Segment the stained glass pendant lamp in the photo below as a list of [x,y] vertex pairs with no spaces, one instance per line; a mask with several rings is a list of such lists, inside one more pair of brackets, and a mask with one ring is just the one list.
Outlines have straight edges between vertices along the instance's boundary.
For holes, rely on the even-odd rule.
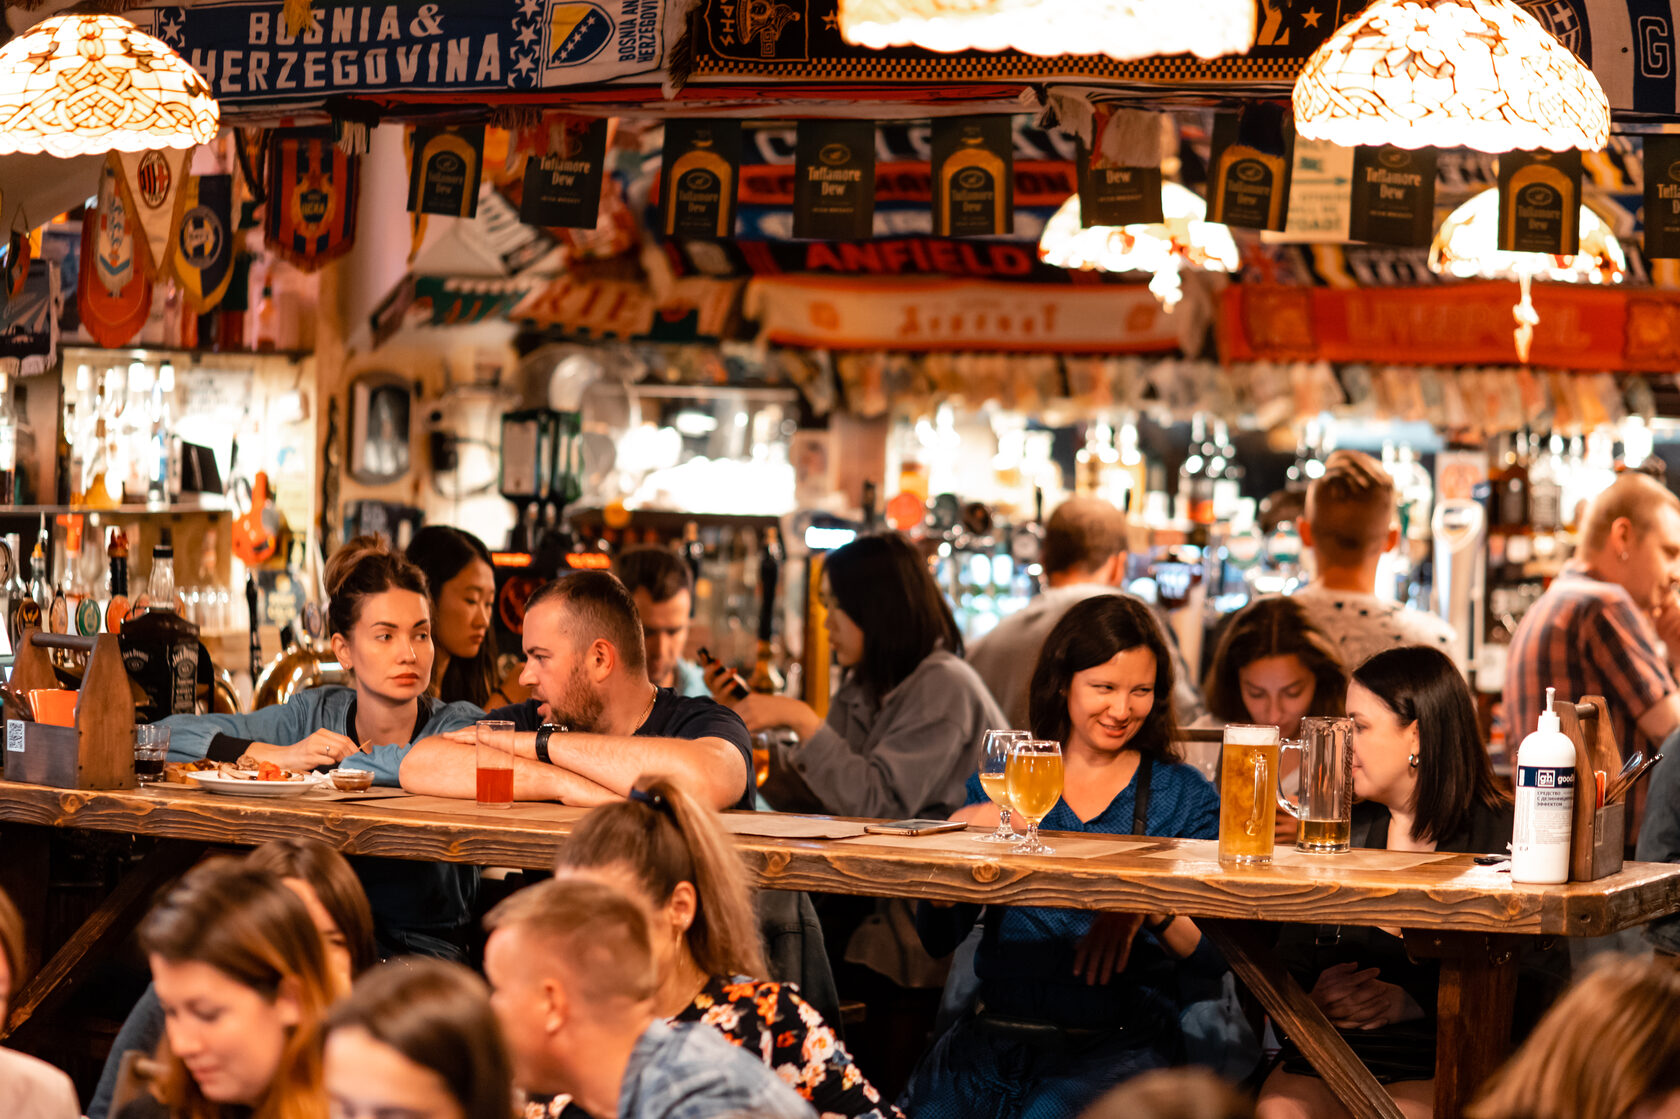
[[219,108],[206,82],[169,46],[116,15],[64,15],[48,18],[19,34],[0,49],[0,152],[45,153],[61,157],[165,148],[189,148],[215,139],[219,121]]
[[1378,0],[1340,28],[1314,52],[1299,75],[1292,96],[1298,135],[1344,146],[1467,147],[1490,153],[1518,150],[1601,150],[1608,143],[1610,107],[1598,79],[1577,57],[1512,0]]
[[1056,267],[1110,272],[1143,271],[1152,273],[1149,289],[1170,313],[1182,297],[1181,271],[1187,267],[1220,272],[1235,272],[1240,265],[1240,255],[1227,226],[1205,221],[1206,202],[1182,185],[1168,181],[1162,185],[1163,222],[1082,228],[1079,196],[1071,196],[1045,225],[1038,252],[1042,260]]
[[1515,342],[1520,362],[1528,362],[1534,329],[1539,319],[1531,298],[1531,284],[1535,278],[1557,282],[1604,284],[1621,282],[1627,271],[1626,255],[1608,224],[1587,206],[1579,207],[1579,252],[1573,256],[1498,250],[1498,190],[1490,188],[1467,200],[1444,221],[1431,246],[1428,261],[1431,271],[1459,278],[1514,279],[1520,284],[1521,299],[1513,308]]
[[1102,54],[1124,60],[1183,53],[1209,58],[1246,52],[1255,38],[1258,5],[1252,0],[838,0],[838,26],[845,41],[873,49],[908,45],[941,52],[969,50],[1013,50],[1040,56]]

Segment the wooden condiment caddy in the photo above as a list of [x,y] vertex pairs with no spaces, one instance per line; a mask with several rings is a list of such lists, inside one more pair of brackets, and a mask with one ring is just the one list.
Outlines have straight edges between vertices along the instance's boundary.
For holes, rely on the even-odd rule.
[[1576,748],[1576,779],[1570,853],[1570,881],[1593,881],[1619,872],[1623,867],[1627,820],[1626,801],[1597,806],[1595,769],[1614,777],[1622,768],[1622,759],[1609,718],[1604,698],[1586,695],[1577,703],[1556,704],[1561,731],[1572,739]]
[[84,636],[48,634],[32,628],[24,631],[15,659],[9,687],[21,693],[60,686],[47,652],[48,648],[89,654],[79,694],[73,728],[12,720],[5,725],[4,779],[63,788],[102,789],[134,788],[136,784],[134,761],[134,704],[118,639],[115,635]]

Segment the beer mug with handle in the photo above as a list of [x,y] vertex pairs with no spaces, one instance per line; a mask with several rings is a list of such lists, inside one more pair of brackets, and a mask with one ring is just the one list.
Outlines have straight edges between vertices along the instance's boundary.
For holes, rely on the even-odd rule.
[[1224,864],[1270,864],[1273,854],[1279,732],[1277,726],[1232,724],[1224,728],[1221,764],[1220,796],[1221,804],[1218,839],[1218,858]]
[[1296,846],[1301,851],[1317,853],[1343,852],[1350,849],[1351,815],[1353,800],[1352,761],[1353,719],[1343,717],[1307,716],[1300,721],[1300,739],[1281,743],[1280,751],[1299,750],[1301,755],[1296,796],[1292,801],[1279,785],[1278,806],[1300,820]]

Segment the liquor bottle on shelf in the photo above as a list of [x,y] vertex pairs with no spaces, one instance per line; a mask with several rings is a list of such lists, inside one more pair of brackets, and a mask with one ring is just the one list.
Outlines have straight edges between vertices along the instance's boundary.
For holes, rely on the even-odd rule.
[[0,370],[0,505],[10,505],[16,503],[16,443],[17,421],[13,406],[13,387],[9,374]]
[[1550,438],[1547,450],[1535,455],[1529,473],[1529,519],[1535,534],[1551,534],[1563,526],[1563,481],[1565,476],[1562,458],[1563,439],[1554,433]]
[[169,408],[174,389],[174,371],[171,363],[162,363],[152,386],[148,415],[149,436],[147,455],[148,473],[146,491],[147,505],[156,507],[168,505],[176,485],[172,450],[173,444],[172,433],[173,419]]
[[754,668],[748,683],[750,690],[763,694],[778,694],[785,682],[773,663],[773,637],[777,592],[783,556],[778,531],[774,526],[766,529],[759,562],[758,583],[760,606],[757,647]]
[[9,648],[15,651],[24,625],[39,625],[39,610],[36,606],[32,612],[26,610],[25,603],[33,604],[22,570],[23,562],[21,535],[12,535],[7,537],[0,555],[5,567],[3,584],[0,588],[0,594],[4,599],[5,611],[4,620]]
[[1184,517],[1190,524],[1189,544],[1205,547],[1209,539],[1211,526],[1215,523],[1214,508],[1214,480],[1209,472],[1209,459],[1212,448],[1208,441],[1204,414],[1198,413],[1193,417],[1189,454],[1180,470],[1179,489],[1182,499]]
[[700,539],[698,524],[692,520],[684,524],[681,555],[690,572],[692,581],[697,585],[700,580],[705,551]]
[[109,565],[109,594],[105,608],[105,631],[114,634],[119,634],[130,611],[128,560],[128,541],[122,530],[112,529],[108,547]]
[[121,636],[125,667],[146,698],[136,708],[136,721],[149,722],[175,714],[189,714],[195,712],[198,665],[199,627],[180,616],[176,608],[172,542],[169,530],[164,529],[153,551],[146,610],[125,623]]
[[1227,424],[1222,420],[1216,420],[1214,426],[1215,468],[1212,475],[1213,507],[1214,518],[1218,523],[1229,524],[1236,514],[1241,497],[1241,485],[1244,474],[1243,468],[1235,461],[1236,449],[1231,442]]
[[1521,532],[1528,524],[1528,471],[1521,452],[1521,439],[1517,434],[1504,437],[1502,462],[1498,465],[1491,478],[1495,507],[1493,511],[1494,527],[1507,532]]
[[30,579],[28,600],[34,624],[44,630],[50,629],[47,613],[52,603],[52,592],[47,559],[48,536],[45,518],[43,516],[40,531],[30,556]]

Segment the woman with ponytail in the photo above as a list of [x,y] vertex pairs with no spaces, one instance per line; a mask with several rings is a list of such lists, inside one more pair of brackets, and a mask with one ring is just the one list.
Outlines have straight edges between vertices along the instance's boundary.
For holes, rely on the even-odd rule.
[[[472,726],[484,713],[471,703],[445,703],[428,695],[434,660],[429,589],[423,573],[379,537],[363,536],[351,540],[331,556],[325,571],[332,647],[341,665],[353,673],[354,687],[330,686],[303,691],[287,703],[245,714],[176,716],[163,721],[170,729],[170,759],[234,761],[247,756],[297,773],[335,765],[373,771],[376,785],[399,786],[401,765],[417,739]],[[477,867],[358,858],[355,863],[372,906],[382,950],[457,958],[466,956],[478,879]]]
[[625,800],[594,809],[560,848],[556,874],[592,875],[643,901],[654,914],[654,948],[661,976],[655,1011],[672,1022],[699,1022],[719,1029],[727,1039],[757,1056],[825,1116],[903,1119],[864,1077],[831,1027],[791,986],[769,980],[746,869],[713,812],[670,778],[643,775]]

